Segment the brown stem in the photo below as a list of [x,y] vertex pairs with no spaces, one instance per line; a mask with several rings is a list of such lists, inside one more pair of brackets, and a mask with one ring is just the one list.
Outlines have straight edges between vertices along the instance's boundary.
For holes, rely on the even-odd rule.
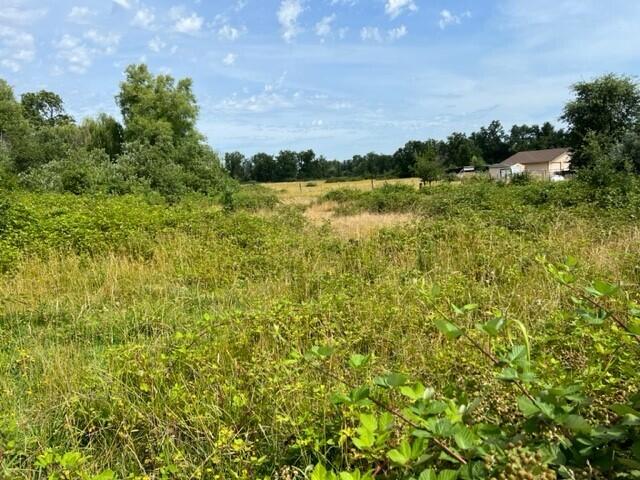
[[[409,426],[418,429],[422,428],[421,426],[413,422],[396,409],[375,398],[369,397],[369,398],[375,405],[396,417]],[[446,445],[445,443],[436,438],[432,438],[433,442],[448,454],[465,466],[467,463],[466,459]],[[337,375],[326,369],[323,369],[316,365],[310,364],[313,368],[351,389],[355,389],[356,387],[347,381]]]
[[599,302],[585,294],[584,291],[573,285],[563,282],[563,284],[580,296],[581,299],[585,300],[589,303],[596,308],[603,310],[607,312],[609,317],[621,328],[631,335],[636,341],[640,342],[640,335],[631,332],[626,323],[621,320],[615,313],[608,310]]

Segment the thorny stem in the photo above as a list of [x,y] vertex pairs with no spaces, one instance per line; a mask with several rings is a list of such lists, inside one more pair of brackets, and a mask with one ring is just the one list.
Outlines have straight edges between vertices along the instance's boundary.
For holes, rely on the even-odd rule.
[[587,295],[579,288],[574,285],[564,282],[561,283],[574,292],[579,295],[581,299],[585,300],[593,306],[598,309],[603,310],[607,312],[609,317],[621,328],[631,335],[636,341],[640,342],[640,335],[637,334],[631,331],[625,322],[620,319],[615,313],[607,309],[599,302]]
[[[377,399],[369,396],[368,398],[376,405],[399,419],[407,425],[417,429],[423,428],[406,417],[399,411]],[[467,462],[466,459],[449,447],[443,442],[436,438],[430,439],[443,450],[462,464],[466,466]],[[320,368],[319,366],[311,364],[312,367],[340,383],[353,390],[358,387],[328,370]]]
[[[476,340],[469,336],[467,332],[456,325],[449,316],[444,313],[436,304],[431,304],[437,313],[452,324],[462,332],[462,336],[466,339],[468,343],[479,351],[485,356],[497,367],[502,366],[502,362],[490,351],[486,349],[476,341]],[[513,382],[523,395],[527,397],[533,404],[541,410],[540,406],[536,400],[523,383],[519,380],[515,379]]]

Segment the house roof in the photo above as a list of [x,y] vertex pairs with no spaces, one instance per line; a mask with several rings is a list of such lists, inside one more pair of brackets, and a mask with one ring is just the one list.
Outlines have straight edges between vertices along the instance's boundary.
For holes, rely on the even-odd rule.
[[524,164],[549,163],[565,153],[569,152],[569,148],[554,148],[556,149],[551,149],[520,152],[497,164],[491,165],[491,167],[500,167],[509,166],[517,164]]

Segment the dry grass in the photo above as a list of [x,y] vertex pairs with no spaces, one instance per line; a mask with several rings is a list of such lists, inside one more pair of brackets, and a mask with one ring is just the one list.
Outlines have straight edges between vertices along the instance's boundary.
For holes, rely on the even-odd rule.
[[336,234],[343,239],[360,239],[368,237],[381,229],[400,225],[407,224],[416,219],[415,215],[403,213],[391,213],[377,214],[365,212],[354,215],[341,216],[335,215],[334,210],[337,205],[335,202],[324,202],[311,204],[305,211],[305,216],[314,224],[319,225],[328,223]]
[[361,190],[368,190],[380,187],[386,183],[391,184],[403,184],[418,187],[420,180],[416,178],[409,178],[406,179],[372,180],[363,180],[333,183],[327,183],[323,180],[308,182],[303,181],[295,182],[266,183],[265,186],[274,190],[277,192],[282,202],[286,204],[309,205],[316,199],[328,192],[336,189],[349,188]]
[[[365,191],[372,188],[372,180],[360,180],[346,182],[328,183],[324,181],[304,182],[286,182],[263,184],[267,187],[276,191],[281,201],[285,204],[306,206],[305,215],[314,225],[321,225],[327,223],[338,236],[344,239],[360,239],[365,238],[384,228],[392,227],[409,223],[415,219],[415,215],[402,213],[387,213],[383,214],[361,213],[356,215],[340,216],[335,215],[334,211],[337,206],[335,202],[315,203],[318,198],[330,191],[345,188],[351,188]],[[386,184],[403,184],[418,187],[420,180],[416,178],[405,179],[373,180],[373,188],[378,188]],[[315,185],[306,186],[310,183]]]

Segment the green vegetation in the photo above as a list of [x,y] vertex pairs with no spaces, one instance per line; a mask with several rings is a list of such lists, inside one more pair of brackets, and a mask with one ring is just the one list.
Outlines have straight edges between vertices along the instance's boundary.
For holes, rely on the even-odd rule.
[[167,75],[153,76],[144,64],[129,66],[116,99],[124,120],[124,124],[105,114],[86,119],[79,125],[65,111],[62,99],[53,92],[43,91],[23,94],[20,101],[16,100],[12,88],[0,78],[0,178],[5,186],[21,187],[37,191],[83,193],[123,194],[156,192],[173,201],[183,195],[195,192],[214,196],[227,189],[235,187],[223,171],[218,158],[195,127],[198,109],[189,78],[178,81]]
[[3,196],[1,220],[3,260],[0,366],[2,475],[6,478],[334,478],[497,478],[517,461],[524,471],[547,478],[593,475],[608,478],[637,470],[637,394],[640,347],[614,320],[637,329],[640,270],[637,188],[629,189],[624,202],[601,204],[587,197],[579,182],[511,186],[482,181],[415,189],[389,186],[370,193],[333,192],[330,199],[350,208],[415,211],[418,221],[359,241],[342,241],[328,229],[307,224],[299,209],[282,206],[258,215],[243,210],[241,201],[226,211],[210,200],[195,196],[170,205],[161,197],[108,197],[15,193]]
[[[310,207],[282,204],[272,189],[254,184],[241,187],[228,177],[195,127],[198,109],[188,81],[152,75],[145,66],[130,66],[117,98],[124,122],[102,115],[76,125],[53,92],[24,93],[19,103],[6,83],[0,82],[0,358],[0,478],[68,480],[163,479],[394,480],[640,478],[640,259],[637,85],[625,77],[609,76],[576,86],[576,99],[565,109],[570,143],[580,160],[576,179],[554,184],[519,176],[508,185],[477,177],[415,189],[402,183],[364,191],[336,187]],[[559,138],[553,127],[512,129],[510,144],[496,122],[469,137],[455,133],[446,141],[446,159],[438,142],[411,142],[392,158],[372,157],[383,173],[418,173],[427,183],[438,179],[447,165],[477,164],[523,144]],[[313,178],[320,163],[312,151],[254,156],[254,178]],[[357,239],[342,239],[327,221],[320,226],[307,220],[310,208],[330,206],[334,214],[375,223],[382,213],[413,220]],[[225,158],[230,173],[246,171],[241,154]],[[368,176],[372,170],[341,172]]]

